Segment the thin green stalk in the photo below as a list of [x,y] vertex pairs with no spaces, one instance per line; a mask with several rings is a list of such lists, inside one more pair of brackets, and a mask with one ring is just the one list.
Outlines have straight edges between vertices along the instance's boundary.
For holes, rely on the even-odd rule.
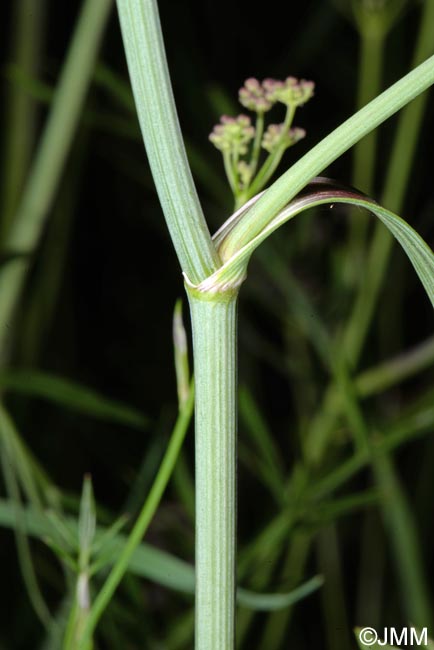
[[245,201],[253,196],[261,190],[265,186],[272,176],[277,168],[287,148],[286,144],[283,142],[288,131],[291,125],[296,111],[296,107],[288,105],[282,130],[281,142],[271,154],[269,154],[248,190],[243,197]]
[[257,115],[255,127],[255,137],[252,149],[252,153],[250,163],[251,168],[253,177],[255,173],[258,165],[261,147],[261,145],[264,129],[264,112],[259,111]]
[[232,291],[218,295],[207,295],[190,288],[189,293],[193,332],[196,396],[195,432],[196,446],[196,621],[195,650],[230,650],[234,647],[236,576],[235,566],[236,546],[236,344],[237,293]]
[[[187,338],[182,315],[182,300],[178,299],[175,305],[173,320],[173,337],[178,399],[178,407],[181,412],[187,403],[190,389],[190,377]],[[194,503],[195,499],[194,494],[194,484],[188,466],[185,453],[181,450],[176,464],[174,468],[172,479],[176,491],[180,499],[191,519],[194,520]]]
[[[384,47],[385,35],[376,31],[372,34],[362,32],[360,40],[359,82],[357,101],[357,108],[361,108],[380,93],[384,58]],[[358,142],[354,149],[354,166],[352,179],[354,187],[372,196],[375,173],[375,166],[378,136],[377,131],[374,130]],[[358,223],[357,219],[352,223]]]
[[[369,432],[358,403],[349,377],[347,376],[347,390],[343,389],[344,401],[344,413],[355,438],[363,442],[359,447],[360,453],[367,452],[377,483],[381,491],[381,500],[383,516],[389,529],[390,540],[396,556],[397,573],[401,581],[408,618],[419,627],[429,626],[432,622],[430,601],[423,564],[421,560],[416,525],[406,498],[401,488],[392,462],[386,450],[380,451],[378,446],[372,447]],[[341,374],[345,373],[344,367]]]
[[15,468],[13,466],[13,450],[9,448],[10,440],[9,442],[4,437],[0,444],[1,452],[0,456],[6,488],[10,499],[13,504],[15,513],[15,521],[14,530],[18,557],[18,561],[25,586],[31,603],[39,619],[46,629],[49,629],[52,622],[50,612],[41,592],[33,563],[29,542],[25,530],[23,506]]
[[33,506],[42,509],[43,503],[41,496],[41,488],[49,489],[50,485],[49,481],[43,473],[22,441],[13,421],[8,412],[0,401],[0,440],[7,446],[11,460],[13,459],[15,470],[21,484],[21,487],[26,497]]
[[[5,101],[5,122],[3,126],[3,131],[5,140],[3,149],[1,206],[1,232],[3,236],[6,232],[18,203],[27,171],[36,132],[36,102],[16,81],[12,80],[7,85],[7,91]],[[44,0],[17,0],[13,4],[13,14],[12,27],[13,40],[10,62],[22,72],[30,77],[36,76],[39,61],[46,10],[46,4]]]
[[174,356],[178,398],[178,407],[181,411],[187,402],[190,389],[190,378],[188,354],[186,331],[184,327],[182,311],[182,300],[178,299],[175,305],[173,320],[172,332],[174,349]]
[[[286,551],[286,555],[281,573],[283,579],[288,578],[289,586],[296,585],[303,579],[304,571],[307,561],[313,536],[312,531],[301,529],[294,529],[291,534],[291,542]],[[260,647],[269,650],[279,650],[284,647],[285,638],[285,634],[293,613],[295,607],[290,607],[269,614],[265,625]]]
[[377,483],[382,490],[382,506],[383,516],[389,533],[389,537],[395,557],[398,576],[400,580],[408,618],[416,627],[432,626],[432,610],[428,590],[427,575],[422,561],[416,523],[409,503],[397,476],[391,460],[385,452],[380,452],[377,446],[373,459],[373,466]]
[[[381,91],[384,62],[384,56],[385,34],[384,30],[362,30],[360,36],[360,48],[357,108],[361,108],[378,95]],[[373,197],[378,137],[378,130],[375,129],[357,143],[354,149],[354,164],[352,178],[352,186]],[[369,220],[368,215],[358,213],[356,217],[350,220],[348,250],[346,272],[358,283],[357,278],[360,277],[361,265],[366,242],[366,237]]]
[[355,387],[358,395],[363,398],[383,391],[390,387],[395,385],[434,365],[434,335],[420,344],[403,353],[372,368],[364,371],[357,376],[355,380]]
[[[240,555],[239,564],[239,575],[247,574],[249,569],[253,571],[252,581],[255,589],[263,590],[269,585],[279,559],[291,534],[291,547],[286,554],[289,564],[294,554],[294,549],[300,560],[299,550],[300,534],[294,526],[297,515],[297,508],[302,498],[306,482],[306,476],[302,468],[296,467],[287,481],[281,488],[282,492],[286,497],[287,505],[284,511],[280,511],[276,516],[255,539],[250,546]],[[237,618],[237,647],[242,647],[243,640],[247,633],[253,618],[253,613],[242,609]],[[295,585],[302,579],[304,566],[301,562],[295,572],[290,575],[290,584]],[[305,541],[305,535],[301,532],[301,536]]]
[[208,230],[199,201],[188,163],[175,106],[168,70],[156,0],[117,0],[118,10],[131,81],[139,119],[150,165],[170,234],[182,269],[193,283],[199,282],[221,265]]
[[229,152],[225,151],[223,154],[224,167],[227,178],[232,191],[236,196],[238,192],[238,188],[236,174],[234,171],[234,167],[232,161],[231,155]]
[[323,574],[325,579],[324,586],[321,592],[323,615],[326,639],[329,650],[347,650],[350,646],[349,634],[351,629],[349,624],[343,586],[342,568],[337,535],[336,526],[330,525],[320,530],[316,543],[319,567],[319,571]]
[[61,186],[38,256],[38,263],[32,275],[31,289],[28,293],[19,318],[19,347],[16,351],[14,359],[17,365],[27,368],[36,366],[52,322],[63,280],[68,248],[79,196],[78,188],[82,178],[84,145],[83,139],[79,137],[71,156],[71,160],[67,167],[67,174]]
[[[360,355],[380,292],[392,248],[393,239],[387,231],[378,224],[376,226],[363,275],[363,281],[344,334],[344,348],[348,361],[355,365]],[[380,202],[389,209],[399,213],[401,211],[415,157],[416,149],[429,94],[425,93],[416,98],[400,115],[384,188]],[[413,59],[413,66],[417,65],[434,51],[434,0],[425,0],[420,21],[420,29]]]
[[375,629],[381,625],[384,615],[382,605],[384,601],[385,574],[387,551],[385,536],[379,519],[378,512],[371,510],[365,514],[360,537],[360,561],[358,569],[357,592],[356,621],[369,621],[370,625]]
[[94,65],[99,49],[102,35],[112,4],[112,0],[85,0],[72,40],[51,109],[31,171],[20,203],[2,247],[3,251],[17,255],[0,270],[0,357],[5,357],[7,344],[13,331],[12,318],[31,258],[36,248],[50,210],[65,162],[71,146],[87,90],[91,80]]
[[182,445],[192,416],[194,401],[194,389],[191,385],[188,399],[178,417],[169,443],[155,479],[134,526],[115,563],[97,596],[86,619],[78,650],[87,650],[95,629],[100,619],[128,568],[129,563],[135,550],[142,540],[159,504],[170,478]]

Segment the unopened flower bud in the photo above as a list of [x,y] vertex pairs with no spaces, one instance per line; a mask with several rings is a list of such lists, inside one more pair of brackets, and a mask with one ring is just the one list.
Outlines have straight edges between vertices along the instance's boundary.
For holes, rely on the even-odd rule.
[[247,153],[248,145],[255,135],[255,129],[252,125],[249,117],[245,115],[240,115],[235,118],[227,116],[222,116],[220,120],[220,124],[216,125],[209,137],[210,141],[220,150],[223,152],[233,151],[240,155]]
[[258,113],[263,113],[271,109],[274,102],[266,97],[266,91],[262,84],[255,78],[248,78],[245,82],[243,87],[239,91],[239,101],[245,108]]
[[270,124],[264,134],[261,144],[263,148],[270,153],[273,153],[277,147],[282,147],[287,148],[293,145],[306,136],[306,133],[304,129],[297,127],[289,129],[284,134],[284,124]]
[[286,81],[280,81],[272,79],[268,79],[264,80],[263,85],[266,97],[271,101],[278,101],[288,106],[297,107],[301,106],[307,102],[314,94],[314,82],[305,80],[299,80],[294,77],[287,77]]

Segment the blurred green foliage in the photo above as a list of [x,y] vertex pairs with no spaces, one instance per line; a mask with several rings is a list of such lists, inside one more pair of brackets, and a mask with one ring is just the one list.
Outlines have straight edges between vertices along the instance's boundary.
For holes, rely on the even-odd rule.
[[[177,389],[171,333],[173,304],[183,293],[182,282],[144,156],[115,11],[102,27],[104,38],[64,157],[36,246],[30,251],[8,249],[8,239],[54,98],[67,48],[78,16],[79,3],[58,4],[49,0],[19,0],[5,4],[3,58],[1,244],[0,274],[10,262],[28,265],[0,355],[0,439],[2,460],[0,649],[57,649],[77,592],[70,560],[84,553],[77,536],[83,476],[92,475],[101,565],[90,582],[90,598],[94,597],[124,536],[130,530],[155,477],[177,417]],[[240,303],[239,584],[264,596],[240,595],[238,647],[253,649],[345,650],[355,646],[352,630],[355,626],[431,625],[432,543],[434,385],[431,307],[403,254],[369,218],[337,206],[319,208],[276,233],[254,257]],[[225,183],[218,153],[208,143],[208,133],[222,113],[238,114],[234,99],[245,78],[298,76],[316,80],[316,97],[302,110],[307,137],[282,160],[286,167],[352,112],[434,50],[434,1],[414,2],[307,2],[287,8],[274,1],[259,14],[246,2],[189,2],[160,2],[161,16],[177,103],[192,168],[212,231],[232,212],[232,195]],[[167,491],[127,574],[99,626],[94,648],[183,650],[193,646],[192,564],[194,559],[193,442],[190,429]],[[367,192],[407,218],[431,245],[434,240],[432,169],[434,126],[425,96],[332,166],[327,174]],[[342,349],[349,364],[344,384],[335,385],[332,359]],[[293,607],[294,590],[302,586],[310,596]],[[352,410],[343,409],[342,386],[351,397]],[[369,440],[368,448],[357,446],[357,431]],[[305,581],[319,574],[325,582],[313,584]]]

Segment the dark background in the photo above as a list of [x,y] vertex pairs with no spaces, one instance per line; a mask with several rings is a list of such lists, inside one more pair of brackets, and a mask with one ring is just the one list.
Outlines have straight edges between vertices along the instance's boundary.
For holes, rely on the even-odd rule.
[[[159,438],[166,441],[176,414],[176,387],[172,362],[171,321],[175,300],[183,294],[181,275],[156,197],[136,123],[106,90],[93,83],[48,228],[30,276],[19,315],[12,364],[18,367],[36,367],[81,382],[108,396],[139,408],[153,423],[146,433],[83,417],[42,400],[11,395],[7,401],[30,448],[56,482],[67,493],[80,493],[83,473],[91,472],[97,500],[110,513],[120,512],[143,459]],[[282,171],[354,111],[357,80],[358,37],[347,6],[319,0],[296,3],[268,2],[255,10],[250,2],[185,1],[160,3],[161,18],[181,125],[188,142],[216,172],[221,185],[197,176],[201,201],[213,232],[231,212],[231,197],[226,188],[220,156],[206,138],[222,112],[236,106],[237,90],[248,76],[282,78],[293,75],[316,81],[315,98],[298,113],[296,123],[307,130],[307,138],[285,155]],[[290,381],[291,365],[286,358],[288,347],[277,317],[258,298],[268,281],[255,261],[240,302],[240,382],[248,383],[268,420],[287,472],[300,452],[290,433],[299,394]],[[287,225],[278,246],[288,250],[288,261],[331,331],[338,331],[352,302],[339,261],[346,239],[347,218],[341,210],[324,210],[306,219],[306,226]],[[395,253],[376,319],[361,362],[361,369],[399,352],[432,333],[431,307],[403,255]],[[24,594],[11,533],[1,531],[0,647],[10,650],[31,649],[40,632]],[[431,245],[434,241],[432,172],[433,164],[433,111],[428,111],[403,214]],[[38,77],[50,86],[55,86],[80,3],[47,1],[46,31],[42,43]],[[148,539],[189,560],[193,560],[193,529],[171,486],[152,526]],[[419,3],[410,3],[387,40],[384,87],[408,71],[420,16]],[[240,542],[245,543],[261,529],[271,509],[269,498],[242,464],[239,485]],[[350,569],[357,554],[361,515],[343,519],[340,530],[343,569],[351,624],[358,624],[353,615],[357,577]],[[183,609],[185,601],[149,585],[151,595],[152,631],[164,637],[165,621]],[[126,81],[127,73],[117,17],[114,10],[99,58]],[[409,401],[433,380],[432,370],[368,407],[383,413]],[[408,494],[413,495],[418,468],[428,448],[417,442],[396,457]],[[318,626],[300,648],[324,648],[319,600],[315,596],[298,610],[307,625]],[[59,283],[48,302],[47,315],[35,340],[30,303],[45,300],[43,277],[49,267]],[[8,91],[9,40],[13,33],[13,1],[3,4],[2,38],[3,88]],[[376,193],[378,198],[396,121],[392,119],[381,129]],[[431,543],[432,539],[431,513],[423,510],[415,514],[423,524],[421,541],[428,570],[432,569]],[[344,155],[326,174],[351,184],[351,154]],[[51,266],[49,240],[64,240],[58,262]],[[328,380],[319,366],[315,375],[317,397]],[[394,573],[388,567],[385,592],[394,598]],[[38,102],[38,126],[43,127],[47,106]],[[103,115],[119,116],[119,128],[103,122]],[[42,567],[47,566],[47,554],[39,547],[35,550]],[[192,471],[193,440],[191,431],[186,444]],[[268,349],[282,359],[286,371],[280,372]],[[360,488],[370,483],[366,472],[353,485]],[[60,595],[48,586],[49,597],[55,605]],[[277,298],[278,292],[272,284],[264,290]]]

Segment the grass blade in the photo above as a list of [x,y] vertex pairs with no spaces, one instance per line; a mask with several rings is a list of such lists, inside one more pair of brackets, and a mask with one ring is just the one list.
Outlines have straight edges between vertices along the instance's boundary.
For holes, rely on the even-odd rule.
[[5,390],[45,399],[67,408],[98,419],[112,421],[142,430],[149,425],[149,420],[136,409],[101,395],[92,389],[82,385],[46,372],[33,370],[24,370],[8,370],[0,373],[0,387]]

